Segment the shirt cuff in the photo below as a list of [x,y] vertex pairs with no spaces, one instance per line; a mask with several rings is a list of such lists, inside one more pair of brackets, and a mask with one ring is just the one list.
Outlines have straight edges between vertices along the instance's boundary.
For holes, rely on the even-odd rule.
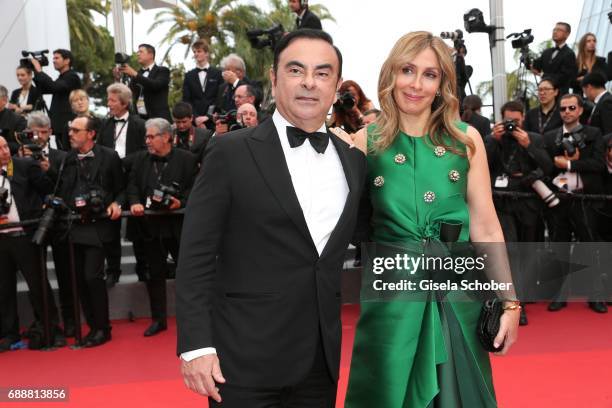
[[212,354],[216,354],[216,349],[213,347],[205,347],[207,348],[203,348],[187,352],[182,353],[180,356],[181,359],[187,362],[189,362],[199,357]]
[[567,170],[570,171],[571,171],[571,161],[568,160],[567,163]]
[[240,81],[240,79],[236,79],[236,80],[232,85],[233,89],[235,89]]

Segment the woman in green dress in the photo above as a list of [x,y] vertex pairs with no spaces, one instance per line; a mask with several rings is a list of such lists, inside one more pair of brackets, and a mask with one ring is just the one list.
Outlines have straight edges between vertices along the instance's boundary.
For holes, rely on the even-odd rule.
[[[409,246],[440,240],[440,222],[461,223],[459,242],[503,243],[503,235],[493,206],[485,148],[481,137],[475,129],[459,121],[454,65],[448,47],[441,39],[426,32],[414,32],[404,36],[395,45],[381,70],[378,87],[382,114],[374,124],[352,136],[352,142],[368,155],[367,201],[369,224],[367,241],[377,244]],[[431,297],[421,301],[401,299],[383,301],[364,298],[365,285],[362,289],[361,313],[356,333],[345,407],[408,408],[440,407],[445,408],[497,407],[488,353],[478,342],[476,326],[482,304],[476,301],[444,301]],[[505,354],[517,338],[519,309],[512,290],[506,294],[500,329],[494,343],[505,345],[499,355]],[[497,256],[502,268],[509,274],[505,253]],[[364,275],[364,283],[373,280]]]

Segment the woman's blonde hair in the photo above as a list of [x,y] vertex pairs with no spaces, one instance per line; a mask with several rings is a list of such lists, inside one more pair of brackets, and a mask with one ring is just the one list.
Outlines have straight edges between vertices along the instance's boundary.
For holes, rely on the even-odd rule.
[[[392,144],[400,129],[400,111],[393,95],[397,75],[404,65],[414,59],[416,55],[429,48],[436,54],[441,70],[441,81],[439,91],[440,95],[436,97],[432,106],[432,112],[426,126],[426,131],[431,142],[436,145],[444,146],[454,153],[462,155],[466,154],[465,150],[457,146],[459,142],[467,146],[473,151],[475,147],[469,137],[457,128],[457,122],[459,118],[459,102],[456,96],[456,83],[455,66],[448,46],[442,39],[424,31],[417,31],[405,35],[397,41],[383,65],[380,72],[378,86],[378,96],[382,113],[376,121],[377,126],[375,133],[374,151],[384,150]],[[450,136],[452,143],[448,144],[444,135]]]
[[584,34],[579,41],[578,48],[578,54],[576,60],[577,66],[579,71],[586,67],[588,72],[591,72],[593,66],[596,60],[596,54],[595,50],[592,54],[588,54],[586,47],[587,41],[589,37],[593,37],[597,41],[595,34],[589,32]]

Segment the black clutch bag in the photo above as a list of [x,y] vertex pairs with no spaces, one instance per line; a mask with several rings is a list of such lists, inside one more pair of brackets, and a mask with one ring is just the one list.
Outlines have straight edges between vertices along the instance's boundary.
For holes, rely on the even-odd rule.
[[490,352],[498,352],[502,350],[504,346],[503,342],[498,348],[494,348],[494,340],[500,328],[500,319],[503,313],[503,302],[498,299],[489,299],[484,302],[479,318],[477,326],[477,336],[484,349]]

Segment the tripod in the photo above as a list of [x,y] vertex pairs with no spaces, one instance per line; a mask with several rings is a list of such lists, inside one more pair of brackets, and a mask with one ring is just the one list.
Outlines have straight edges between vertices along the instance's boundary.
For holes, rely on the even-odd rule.
[[[530,51],[528,45],[520,48],[521,55],[518,70],[517,68],[516,82],[513,90],[511,94],[513,99],[521,101],[525,107],[526,111],[529,110],[529,101],[527,81],[528,72],[530,71],[529,67],[531,66]],[[537,76],[532,72],[536,86],[538,83]]]

